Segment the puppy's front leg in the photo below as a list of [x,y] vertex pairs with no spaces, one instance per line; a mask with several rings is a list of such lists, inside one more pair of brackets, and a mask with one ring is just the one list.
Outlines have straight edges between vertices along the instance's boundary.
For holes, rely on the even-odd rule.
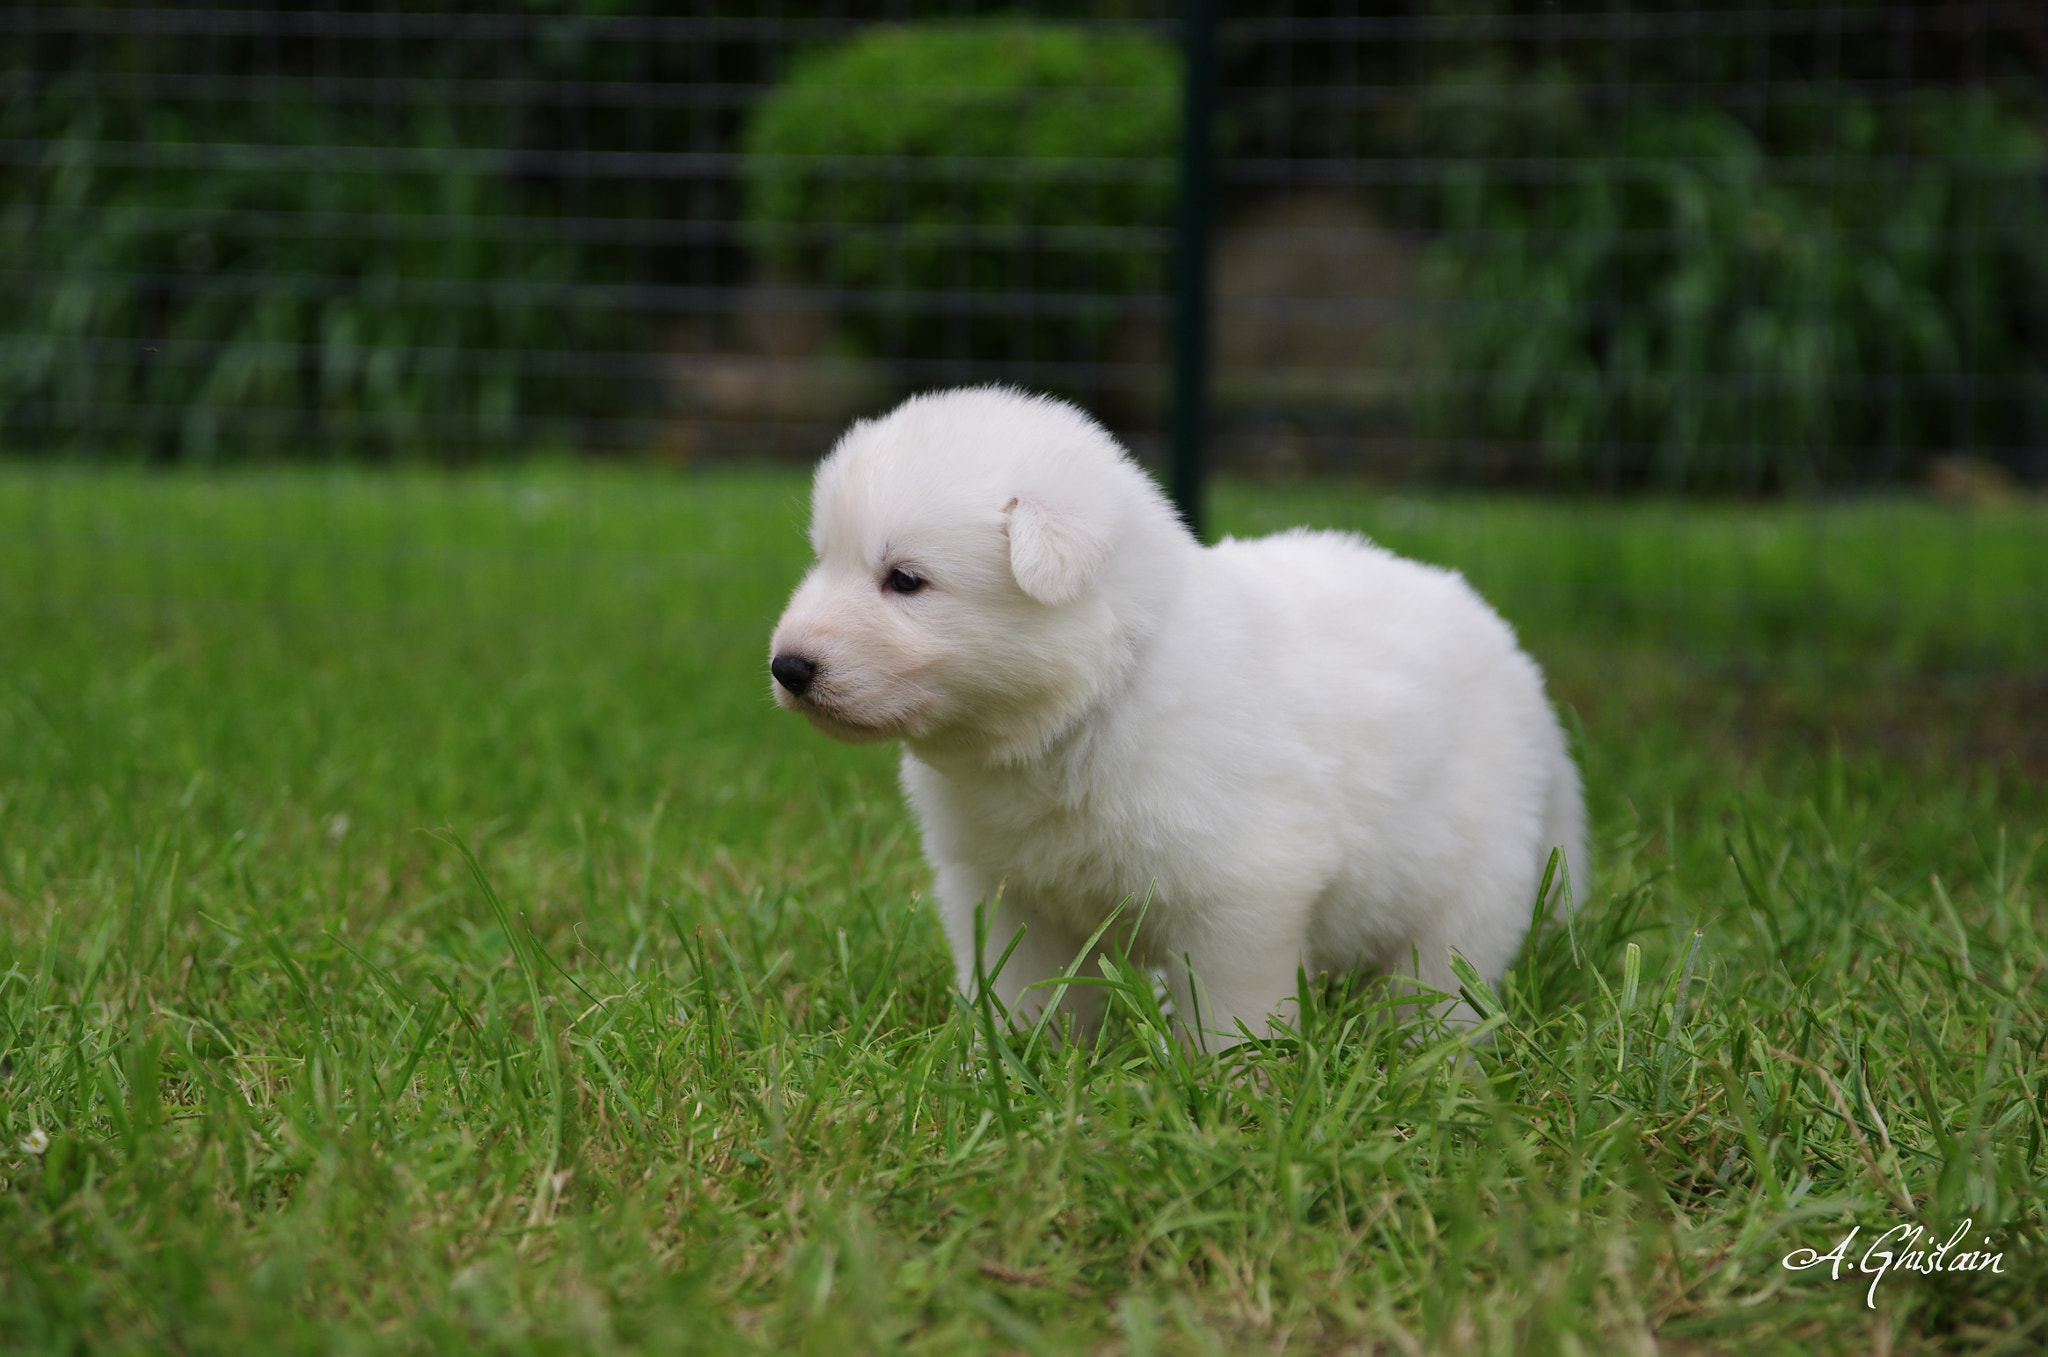
[[1166,979],[1180,1019],[1198,1045],[1209,1051],[1223,1050],[1244,1039],[1240,1024],[1256,1036],[1266,1035],[1275,1020],[1291,1024],[1298,1021],[1297,975],[1302,963],[1302,941],[1284,928],[1265,938],[1207,935],[1198,937],[1165,961]]
[[[956,960],[956,980],[962,992],[974,997],[977,984],[986,976],[995,995],[1020,1026],[1036,1022],[1059,989],[1055,982],[1075,961],[1087,938],[1073,936],[1038,910],[1025,892],[1005,887],[993,899],[977,898],[970,903],[948,904],[947,929]],[[1105,999],[1098,985],[1068,986],[1061,1001],[1062,1011],[1072,1015],[1078,1031],[1091,1032],[1099,1025]],[[983,917],[978,969],[975,948],[977,910]]]

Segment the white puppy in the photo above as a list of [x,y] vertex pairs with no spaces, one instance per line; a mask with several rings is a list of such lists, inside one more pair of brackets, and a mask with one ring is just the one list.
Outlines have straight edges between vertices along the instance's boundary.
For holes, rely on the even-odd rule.
[[[1024,930],[994,989],[1015,1014],[1038,1013],[1053,989],[1039,984],[1075,963],[1090,937],[1128,899],[1111,939],[1165,974],[1178,1014],[1211,1046],[1263,1031],[1297,994],[1297,970],[1400,973],[1455,994],[1452,952],[1497,981],[1524,937],[1551,848],[1562,847],[1571,882],[1586,882],[1580,781],[1534,665],[1507,626],[1456,574],[1402,559],[1352,534],[1300,531],[1202,548],[1144,473],[1094,421],[1068,405],[998,387],[926,394],[848,431],[816,471],[810,534],[817,558],[773,634],[774,698],[839,740],[903,740],[902,782],[918,817],[962,988],[975,981],[976,909],[986,910],[984,973]],[[1065,999],[1085,1027],[1098,1016],[1100,989],[1075,985]]]

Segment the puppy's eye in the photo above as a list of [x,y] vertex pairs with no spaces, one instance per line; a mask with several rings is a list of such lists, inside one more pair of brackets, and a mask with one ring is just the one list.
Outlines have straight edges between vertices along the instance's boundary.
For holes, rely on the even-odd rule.
[[886,585],[891,591],[903,594],[913,594],[923,588],[926,582],[923,578],[903,569],[894,569],[887,578]]

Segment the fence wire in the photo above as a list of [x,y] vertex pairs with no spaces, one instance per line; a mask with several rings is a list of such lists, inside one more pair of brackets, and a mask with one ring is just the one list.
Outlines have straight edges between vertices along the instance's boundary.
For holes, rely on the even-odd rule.
[[[809,456],[842,420],[923,386],[999,379],[1074,396],[1149,450],[1166,411],[1181,32],[1174,7],[796,4],[652,14],[607,3],[524,8],[22,4],[0,13],[5,95],[0,130],[0,444],[8,452],[188,463],[264,457],[473,461],[548,449],[652,450],[680,461]],[[1214,423],[1221,466],[1270,474],[1337,469],[1441,483],[1769,491],[1941,478],[1991,484],[2048,481],[2048,22],[2039,6],[2000,0],[1748,6],[1433,3],[1242,8],[1222,16],[1214,245]]]

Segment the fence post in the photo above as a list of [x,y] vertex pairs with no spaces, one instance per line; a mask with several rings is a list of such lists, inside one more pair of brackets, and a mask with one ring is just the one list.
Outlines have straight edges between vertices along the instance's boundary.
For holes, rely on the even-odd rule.
[[1184,520],[1198,537],[1204,532],[1209,359],[1209,243],[1213,198],[1212,116],[1215,98],[1215,25],[1217,0],[1183,0],[1182,33],[1184,88],[1179,204],[1174,259],[1172,458],[1171,494]]

